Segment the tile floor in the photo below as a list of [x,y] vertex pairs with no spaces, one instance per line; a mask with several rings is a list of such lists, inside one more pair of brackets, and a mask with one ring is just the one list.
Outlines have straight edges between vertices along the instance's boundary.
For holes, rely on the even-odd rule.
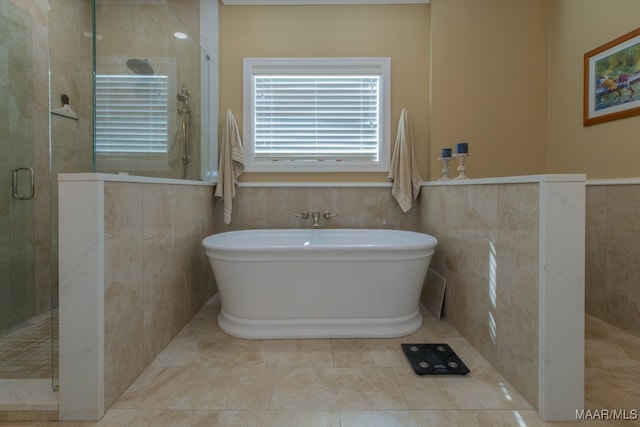
[[[437,321],[426,313],[423,327],[413,335],[397,339],[244,340],[231,337],[220,331],[215,320],[220,303],[214,296],[126,391],[99,422],[83,423],[13,422],[9,426],[262,426],[365,426],[369,427],[406,426],[514,426],[519,427],[552,426],[576,426],[576,423],[543,423],[533,409],[472,346],[444,321]],[[640,410],[640,339],[588,316],[586,351],[586,408]],[[447,342],[472,370],[468,376],[420,377],[413,373],[400,348],[400,342]],[[583,421],[579,426],[639,426],[640,420],[624,421]]]
[[57,333],[55,334],[56,338],[52,343],[52,316],[54,316],[53,323],[57,326],[57,309],[31,318],[18,327],[0,335],[0,378],[5,379],[25,378],[32,379],[52,378],[52,346],[56,346],[57,353]]

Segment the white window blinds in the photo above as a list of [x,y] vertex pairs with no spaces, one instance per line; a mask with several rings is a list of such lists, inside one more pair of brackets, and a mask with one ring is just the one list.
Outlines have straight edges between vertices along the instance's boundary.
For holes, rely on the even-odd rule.
[[244,128],[245,170],[250,171],[289,171],[294,172],[317,171],[380,171],[388,169],[389,150],[390,58],[244,58]]
[[96,83],[95,110],[96,118],[95,129],[96,153],[167,153],[168,137],[168,76],[162,75],[96,75]]
[[379,104],[379,76],[255,76],[255,159],[337,160],[364,159],[377,161],[379,157],[378,143],[380,139],[379,130],[380,117]]

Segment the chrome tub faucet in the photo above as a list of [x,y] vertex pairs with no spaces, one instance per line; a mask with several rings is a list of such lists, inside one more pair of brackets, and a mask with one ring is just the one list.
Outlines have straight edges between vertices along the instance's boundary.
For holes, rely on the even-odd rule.
[[314,210],[311,215],[312,215],[313,222],[313,226],[314,228],[318,228],[320,226],[319,224],[319,220],[321,216],[320,212],[318,210]]
[[295,213],[295,217],[303,219],[307,219],[312,218],[313,222],[313,228],[319,228],[320,224],[319,222],[321,218],[328,220],[332,217],[336,215],[327,210],[321,213],[319,210],[314,210],[310,213],[309,211],[305,210],[301,212],[296,214]]

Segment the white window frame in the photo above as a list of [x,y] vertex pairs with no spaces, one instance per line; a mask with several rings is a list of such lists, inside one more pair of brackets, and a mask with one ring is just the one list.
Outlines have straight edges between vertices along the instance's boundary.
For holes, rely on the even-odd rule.
[[[372,57],[370,58],[244,58],[243,67],[243,126],[245,171],[250,172],[388,172],[391,146],[390,115],[391,59],[384,57]],[[255,98],[254,83],[254,76],[265,75],[284,75],[282,74],[337,75],[376,75],[380,77],[379,94],[380,98],[379,147],[378,161],[368,160],[321,161],[315,160],[256,160],[254,139],[255,119],[255,111],[253,103]]]

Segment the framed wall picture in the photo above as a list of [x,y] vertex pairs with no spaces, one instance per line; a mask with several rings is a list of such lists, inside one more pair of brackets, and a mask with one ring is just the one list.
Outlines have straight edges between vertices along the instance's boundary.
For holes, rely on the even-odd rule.
[[584,55],[584,106],[583,125],[587,126],[628,117],[640,114],[640,28],[639,28],[589,52]]

